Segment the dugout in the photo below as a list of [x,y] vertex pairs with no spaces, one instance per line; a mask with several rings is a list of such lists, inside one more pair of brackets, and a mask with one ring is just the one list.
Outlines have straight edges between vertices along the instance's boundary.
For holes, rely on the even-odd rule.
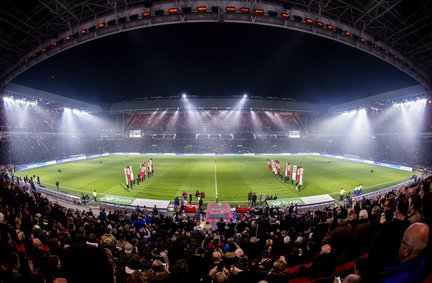
[[207,222],[211,225],[212,229],[217,229],[217,223],[222,217],[227,223],[231,217],[232,218],[231,208],[229,204],[227,203],[209,203],[207,204],[206,217],[206,222]]

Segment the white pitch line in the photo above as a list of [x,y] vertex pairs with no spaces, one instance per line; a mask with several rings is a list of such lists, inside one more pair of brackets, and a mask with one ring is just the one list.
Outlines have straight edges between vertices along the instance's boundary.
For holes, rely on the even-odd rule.
[[217,185],[217,172],[216,163],[216,159],[214,159],[214,168],[215,184],[215,197],[218,196]]

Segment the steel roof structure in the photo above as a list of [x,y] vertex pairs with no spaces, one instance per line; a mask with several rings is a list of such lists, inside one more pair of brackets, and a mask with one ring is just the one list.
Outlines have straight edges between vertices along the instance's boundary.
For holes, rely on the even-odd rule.
[[241,1],[187,0],[164,1],[150,0],[32,0],[24,1],[2,0],[0,4],[0,85],[4,86],[22,72],[49,57],[80,44],[119,32],[158,25],[191,22],[235,22],[268,25],[297,30],[332,39],[369,53],[388,62],[406,73],[428,88],[432,85],[432,1],[426,0],[285,0],[270,1],[245,0]]

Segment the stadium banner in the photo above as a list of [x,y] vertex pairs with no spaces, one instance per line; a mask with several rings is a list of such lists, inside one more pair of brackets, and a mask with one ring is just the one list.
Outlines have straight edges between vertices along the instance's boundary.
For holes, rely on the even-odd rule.
[[106,195],[99,199],[100,202],[116,204],[123,205],[127,205],[131,206],[132,204],[135,200],[135,198],[123,196]]
[[269,207],[286,207],[291,205],[292,204],[296,204],[300,206],[305,205],[305,204],[301,198],[282,198],[284,199],[271,200],[267,200],[267,205],[268,203]]
[[162,209],[167,209],[170,203],[170,201],[168,200],[157,200],[143,199],[137,198],[132,202],[131,206],[135,206],[134,207],[138,206],[148,208],[154,208],[155,204],[157,208]]
[[138,206],[147,208],[152,209],[156,205],[157,208],[163,209],[167,209],[169,205],[170,201],[168,200],[160,200],[144,199],[122,196],[106,195],[101,198],[98,200],[102,203],[121,205],[134,207]]
[[306,197],[290,198],[286,198],[274,200],[268,200],[267,203],[270,207],[276,207],[290,206],[291,204],[295,205],[296,204],[299,206],[307,205],[311,205],[323,203],[334,202],[335,200],[330,195],[326,194],[325,195],[321,195]]
[[334,198],[327,194],[325,194],[323,195],[310,196],[306,197],[301,197],[302,201],[307,205],[322,203],[335,201],[334,200]]

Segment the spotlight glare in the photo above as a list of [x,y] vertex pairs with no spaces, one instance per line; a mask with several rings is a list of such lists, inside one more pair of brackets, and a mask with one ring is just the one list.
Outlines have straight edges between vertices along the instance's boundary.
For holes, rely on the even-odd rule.
[[243,97],[245,99],[249,96],[246,94],[244,94]]
[[10,97],[3,97],[4,102],[13,103],[14,101],[14,99]]
[[186,98],[187,97],[185,93],[183,93],[182,96],[182,98]]

